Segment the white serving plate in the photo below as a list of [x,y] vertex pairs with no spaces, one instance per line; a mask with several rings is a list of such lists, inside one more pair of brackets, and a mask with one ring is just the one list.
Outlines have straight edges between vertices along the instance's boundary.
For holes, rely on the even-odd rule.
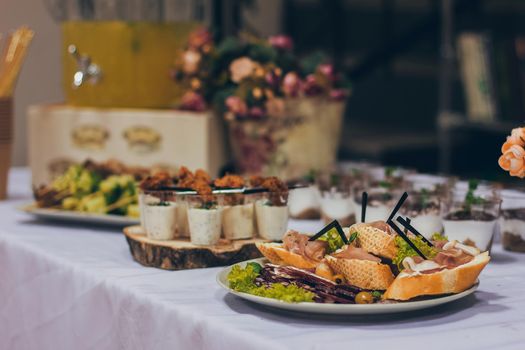
[[82,224],[90,224],[114,226],[130,226],[139,224],[140,220],[137,218],[133,218],[125,216],[105,214],[101,214],[62,210],[58,209],[40,208],[33,204],[29,204],[18,208],[21,210],[32,215],[38,219],[54,221],[70,222]]
[[[250,301],[259,304],[289,311],[318,314],[347,315],[367,315],[397,313],[413,311],[429,308],[448,303],[465,297],[471,294],[478,288],[479,281],[469,289],[460,293],[423,300],[385,304],[328,304],[301,302],[299,303],[289,303],[274,299],[257,296],[235,291],[229,288],[227,277],[233,265],[222,269],[218,274],[216,279],[219,285],[231,293],[239,297]],[[236,265],[243,267],[249,262],[256,262],[262,264],[267,262],[266,258],[261,258],[242,262]]]

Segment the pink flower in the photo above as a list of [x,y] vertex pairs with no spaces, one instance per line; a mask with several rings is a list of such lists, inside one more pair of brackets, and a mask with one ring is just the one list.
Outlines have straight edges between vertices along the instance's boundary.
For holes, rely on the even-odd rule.
[[281,116],[284,114],[285,108],[285,104],[283,99],[279,98],[273,98],[266,101],[265,105],[268,115],[273,116]]
[[336,80],[335,72],[334,68],[332,64],[320,64],[317,68],[318,72],[327,77],[329,81],[332,81]]
[[235,60],[231,63],[229,68],[231,75],[231,80],[236,83],[238,83],[244,79],[252,75],[253,71],[257,66],[254,61],[247,57],[242,57]]
[[348,91],[345,89],[332,89],[329,94],[330,98],[337,101],[341,101],[345,99],[348,95]]
[[182,59],[183,63],[182,68],[183,72],[190,75],[194,74],[198,71],[199,67],[199,64],[201,60],[201,55],[199,52],[192,50],[188,50],[183,53]]
[[279,49],[286,50],[292,50],[293,48],[293,41],[290,36],[284,35],[276,35],[274,36],[270,36],[268,40],[268,41],[272,47]]
[[248,110],[246,103],[239,97],[237,96],[230,96],[226,99],[225,104],[229,111],[236,115],[240,116],[244,116],[247,114]]
[[262,108],[258,107],[252,107],[249,112],[249,116],[255,118],[260,118],[264,116],[264,112]]
[[285,76],[283,80],[283,84],[282,89],[284,93],[286,96],[295,97],[297,96],[300,90],[302,82],[298,74],[294,72],[290,72],[285,75]]
[[206,108],[206,103],[202,95],[199,94],[193,91],[187,91],[183,96],[181,100],[181,102],[180,109],[184,110],[197,111],[204,111]]
[[211,45],[213,40],[211,33],[204,27],[202,27],[189,34],[188,40],[188,45],[189,47],[197,50],[201,48],[205,45]]
[[304,83],[303,86],[303,90],[305,94],[305,95],[310,96],[318,95],[322,93],[323,92],[323,88],[318,83],[314,74],[309,74],[306,78]]

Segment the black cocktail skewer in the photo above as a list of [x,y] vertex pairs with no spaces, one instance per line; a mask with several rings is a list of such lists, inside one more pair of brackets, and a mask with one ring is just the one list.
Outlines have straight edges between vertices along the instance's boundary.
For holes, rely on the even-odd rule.
[[404,239],[410,247],[422,258],[426,260],[428,259],[426,257],[414,244],[405,234],[392,220],[388,220],[387,223],[398,235],[402,237],[403,241]]
[[366,215],[366,211],[368,198],[368,194],[365,190],[362,194],[362,205],[361,218],[361,222],[364,223],[365,223]]
[[399,210],[407,198],[408,197],[408,193],[406,192],[404,192],[402,196],[400,198],[387,220],[387,222],[392,220]]
[[313,241],[319,238],[325,234],[332,229],[335,228],[338,233],[345,244],[348,244],[348,240],[341,226],[337,220],[333,220],[332,222],[327,225],[317,233],[314,236],[310,237],[309,241]]
[[432,248],[434,246],[431,241],[430,241],[426,238],[414,227],[410,224],[409,218],[405,219],[404,219],[400,216],[398,216],[396,220],[404,227],[409,231],[418,236],[428,245]]

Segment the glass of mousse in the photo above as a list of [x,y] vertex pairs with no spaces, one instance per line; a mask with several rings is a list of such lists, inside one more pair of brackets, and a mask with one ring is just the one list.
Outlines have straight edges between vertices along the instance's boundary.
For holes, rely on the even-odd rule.
[[257,199],[255,202],[255,209],[258,235],[262,238],[273,241],[280,241],[286,232],[288,225],[289,210],[287,205],[288,199],[288,191],[274,191],[255,196]]
[[186,199],[188,206],[187,212],[188,218],[190,237],[191,243],[195,245],[214,245],[219,242],[221,235],[221,229],[222,219],[221,210],[219,206],[217,195],[207,194],[205,195],[188,195]]
[[145,190],[140,195],[141,215],[144,229],[148,238],[156,240],[171,240],[177,237],[177,220],[176,213],[177,207],[173,193],[170,191],[151,191]]
[[503,248],[510,251],[519,252],[525,252],[525,192],[516,190],[503,190],[501,193],[502,200],[501,221],[501,236]]
[[352,225],[356,222],[355,213],[355,207],[352,194],[352,179],[350,176],[339,173],[326,173],[319,177],[317,182],[321,212],[321,217],[326,225],[327,224],[336,219],[343,227],[348,227]]
[[443,221],[444,233],[450,240],[456,240],[467,245],[476,247],[482,251],[490,250],[500,214],[501,202],[500,196],[496,191],[482,190],[477,190],[477,184],[471,181],[467,189],[461,188],[456,188],[450,191],[446,197],[441,202],[441,213]]

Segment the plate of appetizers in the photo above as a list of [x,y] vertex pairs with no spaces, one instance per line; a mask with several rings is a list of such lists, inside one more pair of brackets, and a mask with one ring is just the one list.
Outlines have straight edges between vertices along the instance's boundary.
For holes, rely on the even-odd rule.
[[25,206],[21,209],[41,219],[49,220],[108,225],[128,226],[137,224],[139,220],[138,189],[138,180],[147,176],[150,170],[143,168],[130,168],[115,160],[109,160],[105,162],[98,163],[88,160],[80,164],[70,165],[66,170],[47,184],[34,187],[33,191],[35,202]]
[[404,194],[386,221],[362,222],[343,229],[335,220],[312,237],[290,229],[284,236],[281,243],[258,243],[257,247],[264,258],[236,264],[221,271],[217,277],[218,283],[229,292],[250,301],[282,309],[305,312],[329,314],[380,314],[413,311],[445,304],[472,294],[478,288],[478,276],[490,260],[489,253],[445,237],[437,232],[429,240],[415,229],[405,217],[395,215],[408,195]]

